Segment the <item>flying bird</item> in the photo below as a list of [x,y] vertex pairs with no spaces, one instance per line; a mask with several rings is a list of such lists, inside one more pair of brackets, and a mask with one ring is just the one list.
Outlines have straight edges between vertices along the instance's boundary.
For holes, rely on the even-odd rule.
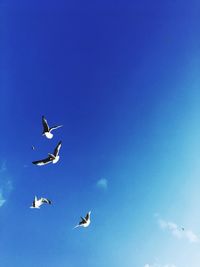
[[42,117],[43,131],[42,135],[45,136],[49,139],[53,138],[53,133],[52,135],[51,131],[59,128],[63,126],[64,125],[60,125],[51,127],[50,128],[45,117],[43,115]]
[[35,208],[39,209],[41,205],[46,204],[51,204],[53,203],[49,200],[50,199],[44,198],[37,199],[37,197],[36,195],[32,203],[32,206],[29,208]]
[[45,165],[49,163],[53,163],[53,164],[57,163],[60,157],[59,154],[58,156],[61,146],[61,140],[57,145],[55,149],[54,150],[53,154],[49,153],[47,154],[50,155],[46,158],[41,160],[35,161],[31,162],[36,165],[41,166]]
[[89,226],[91,221],[90,220],[90,216],[91,212],[90,210],[84,218],[82,217],[81,216],[81,220],[78,225],[77,225],[73,228],[82,227],[88,227]]

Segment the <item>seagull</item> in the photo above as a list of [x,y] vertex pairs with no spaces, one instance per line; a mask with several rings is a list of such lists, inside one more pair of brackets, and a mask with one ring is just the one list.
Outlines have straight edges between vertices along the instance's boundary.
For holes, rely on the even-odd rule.
[[89,226],[91,221],[90,220],[90,216],[91,212],[90,210],[84,218],[82,217],[81,216],[81,220],[78,225],[75,226],[74,229],[78,227],[88,227]]
[[33,203],[32,201],[32,206],[29,208],[35,208],[39,209],[41,205],[46,204],[51,204],[53,203],[49,200],[45,198],[43,198],[37,199],[37,196],[35,196]]
[[53,154],[49,153],[47,154],[50,155],[46,158],[41,160],[31,162],[36,165],[41,166],[45,165],[49,163],[53,163],[54,164],[58,162],[59,158],[60,158],[58,154],[59,154],[59,151],[61,147],[61,140],[57,145],[55,149],[54,150]]
[[56,126],[50,128],[47,122],[47,121],[43,115],[42,117],[43,131],[42,135],[47,137],[49,139],[53,138],[53,133],[52,135],[51,131],[61,127],[64,125],[60,125]]

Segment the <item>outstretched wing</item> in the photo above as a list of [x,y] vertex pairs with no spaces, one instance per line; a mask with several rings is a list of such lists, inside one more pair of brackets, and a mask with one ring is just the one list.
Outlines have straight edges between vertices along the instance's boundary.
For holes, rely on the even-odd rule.
[[34,208],[37,201],[37,196],[35,196],[33,202],[32,201],[32,206],[29,208]]
[[86,221],[89,219],[90,215],[88,212],[85,218]]
[[49,128],[47,121],[43,115],[42,117],[43,131],[45,132],[49,132],[50,129]]
[[57,145],[55,149],[54,148],[54,153],[53,153],[55,157],[58,156],[61,146],[62,142],[60,141]]
[[42,203],[51,204],[51,201],[45,198],[43,198],[41,199]]
[[53,130],[57,129],[63,126],[64,125],[57,125],[59,126],[54,126],[50,128],[50,132]]
[[34,161],[32,163],[39,166],[42,166],[52,162],[53,159],[50,157],[40,160],[36,161]]

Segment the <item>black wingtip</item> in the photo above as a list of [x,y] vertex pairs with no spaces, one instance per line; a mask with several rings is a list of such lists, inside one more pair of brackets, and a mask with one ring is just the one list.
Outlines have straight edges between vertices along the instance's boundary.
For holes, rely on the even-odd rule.
[[33,161],[32,164],[37,165],[38,162],[37,161]]

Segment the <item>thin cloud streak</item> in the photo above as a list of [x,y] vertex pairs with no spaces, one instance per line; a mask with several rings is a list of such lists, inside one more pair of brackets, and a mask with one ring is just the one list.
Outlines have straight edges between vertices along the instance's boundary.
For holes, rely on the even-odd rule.
[[0,179],[0,207],[2,207],[6,202],[10,194],[13,189],[13,185],[9,175],[8,176],[6,163],[5,159],[0,166],[0,174],[1,172]]
[[172,264],[165,264],[163,265],[155,263],[156,264],[145,264],[144,267],[176,267],[176,265]]

